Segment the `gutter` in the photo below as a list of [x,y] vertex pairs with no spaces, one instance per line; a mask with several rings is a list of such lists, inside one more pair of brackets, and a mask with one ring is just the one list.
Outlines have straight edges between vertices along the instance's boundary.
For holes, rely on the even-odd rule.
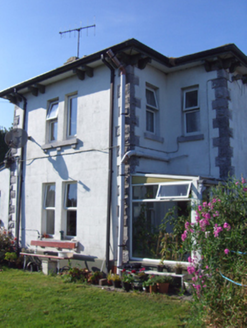
[[122,159],[123,159],[125,150],[125,82],[126,72],[124,67],[119,61],[112,51],[111,49],[106,52],[111,59],[115,66],[120,69],[121,74],[120,79],[121,98],[120,107],[120,156],[121,160],[120,167],[120,181],[119,196],[120,200],[119,209],[118,235],[117,266],[117,273],[120,274],[120,267],[122,266],[123,258],[123,241],[124,219],[124,203],[125,181],[125,165]]
[[107,274],[110,270],[109,263],[110,241],[110,222],[111,218],[112,196],[112,176],[113,170],[112,172],[113,160],[113,131],[114,125],[113,121],[114,105],[114,86],[115,74],[115,70],[105,59],[104,55],[102,55],[101,58],[103,63],[109,68],[111,72],[110,83],[110,99],[109,122],[109,145],[108,168],[108,178],[107,201],[107,211],[106,234],[106,266]]

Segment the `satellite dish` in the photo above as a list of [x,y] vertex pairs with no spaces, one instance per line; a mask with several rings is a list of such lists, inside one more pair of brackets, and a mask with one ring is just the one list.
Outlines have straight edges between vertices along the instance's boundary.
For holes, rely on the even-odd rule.
[[10,130],[5,136],[5,143],[11,148],[19,148],[23,147],[26,143],[28,138],[27,132],[25,130],[17,128]]

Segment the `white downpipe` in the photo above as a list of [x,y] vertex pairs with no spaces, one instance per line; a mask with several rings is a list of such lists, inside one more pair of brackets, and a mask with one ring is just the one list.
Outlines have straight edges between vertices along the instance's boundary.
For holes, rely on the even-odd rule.
[[120,269],[118,268],[122,265],[123,261],[123,241],[124,219],[124,210],[125,176],[125,165],[123,159],[125,151],[125,73],[124,68],[121,72],[120,82],[121,92],[120,118],[120,156],[121,160],[120,167],[120,188],[119,192],[120,204],[119,208],[118,237],[118,243],[117,266],[117,273],[120,274]]

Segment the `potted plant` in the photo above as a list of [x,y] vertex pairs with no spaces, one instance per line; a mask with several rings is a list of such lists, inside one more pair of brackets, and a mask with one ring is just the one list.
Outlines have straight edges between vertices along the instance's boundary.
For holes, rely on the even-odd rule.
[[134,281],[134,277],[130,274],[124,272],[121,281],[122,279],[122,286],[125,291],[129,292],[129,291],[131,288],[131,286]]
[[148,294],[149,290],[149,285],[150,287],[148,280],[147,280],[143,282],[142,287],[143,285],[143,290],[145,290]]
[[164,267],[165,267],[164,263],[164,259],[163,256],[159,263],[157,267],[157,271],[159,272],[163,272]]
[[183,269],[183,265],[180,263],[176,263],[175,268],[175,273],[178,274],[182,274]]
[[149,291],[150,293],[155,292],[157,291],[156,278],[154,275],[150,275],[148,280],[146,281],[145,282],[145,287],[149,287]]
[[114,288],[120,288],[121,286],[121,280],[120,276],[114,273],[115,274],[111,274],[111,279],[113,283]]
[[98,285],[99,283],[99,279],[101,279],[103,275],[103,273],[99,271],[94,271],[96,272],[91,273],[89,278],[89,282],[91,282],[93,284]]
[[112,271],[110,271],[107,275],[107,281],[109,286],[113,285],[112,284]]
[[157,286],[158,291],[163,294],[167,294],[169,289],[169,285],[172,281],[173,280],[171,276],[167,275],[168,276],[157,276],[156,280]]
[[8,261],[8,266],[13,268],[14,266],[15,268],[15,263],[17,259],[17,254],[14,252],[6,252],[5,255],[4,259]]

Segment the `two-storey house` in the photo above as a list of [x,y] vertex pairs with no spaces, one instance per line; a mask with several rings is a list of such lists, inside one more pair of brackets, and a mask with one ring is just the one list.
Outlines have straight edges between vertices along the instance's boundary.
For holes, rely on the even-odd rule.
[[[132,39],[80,59],[76,58],[53,70],[30,79],[0,92],[0,97],[8,99],[15,104],[14,128],[23,128],[28,133],[28,141],[24,147],[12,150],[12,163],[9,168],[8,189],[1,190],[1,196],[8,200],[8,207],[3,207],[1,218],[3,225],[13,232],[24,247],[35,247],[42,238],[44,250],[49,249],[49,240],[59,243],[61,249],[66,248],[64,242],[77,243],[75,257],[109,268],[112,263],[118,266],[127,261],[138,260],[144,263],[158,263],[161,256],[159,252],[159,229],[166,215],[173,207],[175,216],[188,212],[188,206],[199,202],[210,186],[230,175],[240,177],[247,174],[245,148],[247,133],[245,126],[247,121],[247,57],[233,44],[177,58],[166,57],[136,40]],[[193,209],[190,220],[195,221]],[[173,232],[171,224],[166,232]]]

